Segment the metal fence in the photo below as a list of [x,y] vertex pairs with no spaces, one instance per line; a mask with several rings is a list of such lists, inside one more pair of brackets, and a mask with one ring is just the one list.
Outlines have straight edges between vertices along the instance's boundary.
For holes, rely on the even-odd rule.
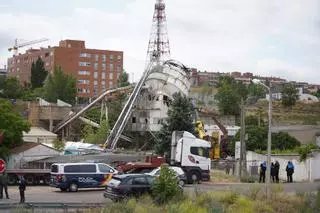
[[22,212],[20,213],[28,212],[33,213],[40,212],[61,212],[65,213],[70,212],[81,212],[85,210],[86,209],[93,209],[102,208],[106,205],[102,203],[92,203],[88,204],[82,203],[27,203],[23,204],[15,203],[13,204],[0,204],[0,211],[1,213],[12,212]]

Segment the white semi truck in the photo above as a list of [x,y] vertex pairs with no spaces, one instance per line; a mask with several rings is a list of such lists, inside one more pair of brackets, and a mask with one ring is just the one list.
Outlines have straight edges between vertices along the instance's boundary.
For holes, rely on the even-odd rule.
[[210,176],[211,160],[209,156],[211,145],[209,142],[195,137],[194,135],[186,131],[175,131],[172,133],[171,150],[171,154],[170,165],[177,166],[181,167],[184,171],[187,177],[188,183],[192,183],[199,182],[202,180],[210,180]]

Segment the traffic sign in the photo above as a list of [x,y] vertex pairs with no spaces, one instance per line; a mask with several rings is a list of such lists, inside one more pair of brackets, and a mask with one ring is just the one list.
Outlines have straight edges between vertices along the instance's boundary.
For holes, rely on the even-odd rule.
[[3,173],[6,167],[6,164],[4,160],[2,159],[0,159],[0,173]]

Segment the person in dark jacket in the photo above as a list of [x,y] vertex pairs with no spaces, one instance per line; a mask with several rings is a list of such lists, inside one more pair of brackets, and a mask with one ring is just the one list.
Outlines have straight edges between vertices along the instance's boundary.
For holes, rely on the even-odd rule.
[[272,161],[271,166],[271,175],[270,173],[272,181],[275,182],[275,175],[276,177],[275,169],[275,165]]
[[266,163],[264,160],[264,162],[260,164],[260,174],[259,183],[263,182],[264,184],[265,180],[265,177],[267,166],[266,167]]
[[3,189],[4,189],[6,196],[7,199],[9,199],[8,190],[8,176],[6,171],[4,171],[2,175],[1,184],[1,188],[0,197],[2,200],[3,196]]
[[23,176],[20,176],[19,186],[20,198],[20,203],[24,203],[25,201],[25,193],[26,187],[25,180]]
[[275,173],[276,183],[279,183],[279,173],[280,165],[278,161],[276,161],[275,164]]
[[289,160],[286,168],[287,176],[287,182],[293,182],[292,176],[294,172],[294,166],[292,162],[290,161]]

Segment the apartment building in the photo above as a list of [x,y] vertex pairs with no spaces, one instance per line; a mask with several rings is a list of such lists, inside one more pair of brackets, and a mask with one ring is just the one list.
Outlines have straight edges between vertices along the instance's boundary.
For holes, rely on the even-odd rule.
[[26,86],[30,83],[31,71],[31,64],[37,60],[39,56],[44,62],[45,68],[49,73],[53,73],[54,67],[61,67],[63,71],[72,75],[77,79],[77,85],[78,97],[89,98],[94,97],[106,89],[116,86],[117,83],[123,71],[123,52],[121,51],[104,50],[94,49],[87,49],[85,46],[85,41],[75,40],[63,40],[59,42],[59,46],[44,48],[27,50],[26,53],[15,56],[8,59],[8,75],[17,77],[22,85]]

